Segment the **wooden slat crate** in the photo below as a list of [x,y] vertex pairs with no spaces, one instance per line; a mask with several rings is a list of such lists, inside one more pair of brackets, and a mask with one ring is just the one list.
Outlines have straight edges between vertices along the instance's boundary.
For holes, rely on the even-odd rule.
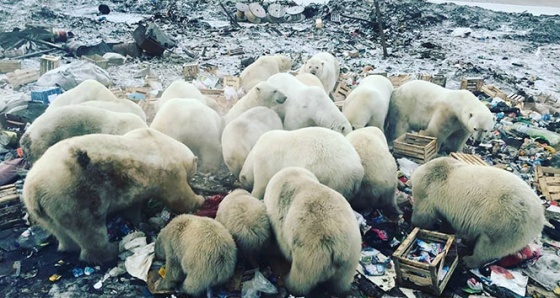
[[189,64],[184,64],[183,67],[183,76],[187,81],[191,80],[196,79],[199,73],[199,64],[197,63],[193,63]]
[[0,60],[0,73],[7,73],[15,71],[17,69],[21,69],[21,60]]
[[424,136],[417,134],[409,133],[405,133],[405,134],[396,139],[393,144],[393,154],[396,156],[405,157],[419,163],[424,163],[432,159],[436,156],[437,152],[437,139],[434,137]]
[[[458,263],[458,255],[455,240],[455,236],[416,228],[412,232],[402,243],[393,254],[393,258],[397,275],[397,283],[403,286],[418,289],[429,292],[436,295],[441,295],[454,271]],[[424,263],[408,259],[407,256],[412,248],[417,238],[429,242],[436,242],[444,244],[444,250],[438,255],[437,255],[431,263]],[[440,282],[439,278],[440,274],[444,266],[449,266],[449,270]]]
[[534,184],[537,190],[543,194],[547,200],[552,201],[560,201],[560,169],[548,167],[537,166],[535,172]]
[[13,72],[11,72],[6,75],[9,83],[15,88],[20,87],[18,86],[24,85],[31,82],[37,81],[39,77],[39,73],[37,70],[31,69],[26,69],[22,70],[18,69]]
[[228,86],[232,87],[236,90],[238,90],[240,87],[240,78],[236,76],[224,76],[223,81],[223,87]]
[[24,222],[23,217],[23,205],[19,197],[15,184],[9,184],[11,185],[0,186],[0,230],[8,229],[14,226],[15,224]]
[[41,57],[40,64],[40,75],[41,75],[60,66],[61,62],[61,56],[44,55]]
[[344,80],[339,80],[333,94],[334,100],[336,102],[342,102],[345,100],[352,90],[351,87],[346,84]]
[[475,155],[471,154],[467,154],[455,152],[454,152],[450,154],[450,156],[456,159],[472,165],[478,165],[487,166],[489,165],[485,162],[479,157]]
[[461,84],[460,89],[465,89],[472,92],[479,91],[480,91],[482,87],[484,84],[484,79],[480,78],[466,78],[461,81]]

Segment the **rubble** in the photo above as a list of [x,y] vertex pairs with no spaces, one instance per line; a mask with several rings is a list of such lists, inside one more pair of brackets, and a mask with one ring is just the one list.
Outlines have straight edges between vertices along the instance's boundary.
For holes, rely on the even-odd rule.
[[[0,48],[0,96],[0,121],[3,129],[20,136],[27,123],[33,121],[56,95],[75,86],[86,78],[94,78],[146,108],[171,81],[180,78],[191,80],[208,95],[231,99],[223,105],[231,104],[236,96],[235,82],[230,81],[258,57],[265,54],[285,53],[293,57],[295,71],[311,56],[320,51],[330,51],[342,62],[343,83],[336,92],[342,100],[364,75],[372,72],[385,73],[397,85],[416,77],[434,81],[453,89],[469,89],[487,104],[498,119],[493,140],[478,147],[468,146],[467,151],[480,162],[514,172],[542,193],[549,218],[560,218],[558,202],[538,178],[538,167],[560,167],[560,157],[556,151],[560,146],[560,91],[557,80],[560,70],[554,63],[560,58],[560,16],[536,16],[526,13],[504,13],[453,4],[435,4],[424,1],[380,1],[380,16],[369,1],[284,1],[270,1],[246,7],[233,1],[116,1],[84,4],[80,1],[55,1],[46,6],[25,0],[3,4],[4,11],[0,13]],[[133,268],[138,262],[125,261],[116,266],[92,268],[79,263],[76,257],[58,253],[52,239],[28,229],[19,219],[0,232],[0,293],[5,297],[38,296],[150,296],[150,243],[170,215],[160,206],[150,206],[150,215],[141,228],[148,231],[137,255],[128,256],[142,260],[143,267]],[[407,180],[417,163],[402,157],[399,161],[401,180],[398,195],[405,223],[399,226],[376,211],[363,214],[364,247],[362,262],[352,291],[355,296],[402,296],[415,291],[394,283],[395,265],[389,257],[405,239],[410,230],[411,195]],[[535,286],[549,294],[558,282],[536,267],[555,272],[560,244],[544,237],[543,258],[536,260],[522,259],[525,269],[508,272],[495,264],[485,277],[458,267],[451,275],[444,294],[466,297],[465,287],[476,293],[486,292],[498,297],[512,297],[508,291],[489,284],[502,284],[501,275],[511,274],[518,278],[522,270],[527,276],[513,287],[518,295],[531,294]],[[212,216],[224,193],[234,187],[234,179],[225,170],[213,176],[197,175],[193,181],[195,191],[210,196],[200,215]],[[272,265],[246,278],[241,289],[250,297],[278,291],[276,298],[286,294],[274,272],[280,269]],[[9,141],[2,144],[1,157],[7,156],[3,166],[17,167],[10,180],[19,191],[26,168],[14,157],[21,157]],[[119,218],[109,223],[109,232],[116,241],[137,228]],[[221,289],[214,297],[227,297],[228,291]],[[4,204],[0,195],[0,213],[11,204]],[[431,150],[421,161],[437,156]],[[461,81],[473,77],[479,78],[474,83]],[[382,44],[382,37],[386,44],[386,60]],[[29,235],[41,236],[30,241]]]

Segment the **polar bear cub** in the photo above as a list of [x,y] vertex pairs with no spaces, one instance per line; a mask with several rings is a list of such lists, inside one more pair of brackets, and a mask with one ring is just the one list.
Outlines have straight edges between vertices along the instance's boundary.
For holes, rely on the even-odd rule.
[[343,293],[350,289],[360,257],[362,243],[359,227],[352,210],[347,201],[339,193],[320,183],[316,176],[308,170],[298,167],[286,167],[274,175],[267,186],[264,202],[278,244],[281,252],[285,258],[291,261],[291,268],[285,280],[288,291],[292,294],[298,296],[308,295],[319,283],[324,282],[336,292]]
[[159,290],[173,290],[177,285],[181,284],[181,292],[196,296],[203,294],[211,287],[226,283],[233,275],[237,259],[237,248],[232,237],[222,224],[210,218],[183,214],[170,221],[168,225],[161,230],[156,240],[155,247],[156,258],[165,260],[166,277],[155,287]]

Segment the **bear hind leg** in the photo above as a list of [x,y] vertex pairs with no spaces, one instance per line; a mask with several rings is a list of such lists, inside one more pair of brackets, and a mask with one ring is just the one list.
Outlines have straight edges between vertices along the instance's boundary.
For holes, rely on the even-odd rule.
[[500,250],[502,246],[507,244],[493,242],[487,235],[483,233],[478,238],[475,245],[473,255],[464,257],[463,260],[468,268],[478,268],[483,265],[487,262],[495,258],[500,257]]
[[51,228],[49,229],[59,242],[57,250],[63,252],[79,251],[80,247],[71,237],[61,225],[54,221],[50,223]]
[[196,273],[191,271],[187,275],[182,285],[182,290],[189,295],[198,296],[204,293],[210,286],[208,282],[212,280],[212,277],[210,276],[203,277]]
[[103,264],[115,260],[118,255],[118,243],[109,243],[104,217],[101,219],[85,218],[82,216],[81,220],[82,229],[73,230],[69,230],[71,236],[81,247],[80,260],[90,263],[97,264]]
[[336,293],[340,295],[345,294],[349,291],[351,287],[354,280],[355,273],[356,269],[351,266],[345,266],[338,269],[328,283],[331,289]]
[[184,276],[183,270],[179,262],[172,256],[168,253],[165,258],[166,259],[165,266],[166,270],[165,277],[161,281],[157,287],[158,290],[168,291],[169,290],[174,290],[176,286],[180,283]]

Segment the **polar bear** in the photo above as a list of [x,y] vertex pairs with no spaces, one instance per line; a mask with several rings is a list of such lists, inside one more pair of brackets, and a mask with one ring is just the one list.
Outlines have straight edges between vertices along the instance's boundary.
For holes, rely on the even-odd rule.
[[492,167],[467,164],[449,157],[439,157],[417,168],[413,173],[411,179],[414,202],[411,224],[421,228],[432,229],[438,218],[449,223],[458,236],[474,243],[474,252],[472,256],[467,256],[463,258],[468,268],[476,268],[494,259],[503,257],[517,252],[540,235],[545,220],[543,206],[538,197],[527,183],[513,173]]
[[337,293],[344,293],[350,289],[361,254],[361,245],[362,241],[358,224],[350,205],[339,193],[320,183],[316,176],[311,172],[303,168],[295,167],[287,167],[275,174],[267,186],[264,201],[276,239],[283,256],[291,262],[291,268],[285,282],[288,291],[295,296],[308,295],[319,283],[324,283]]
[[385,77],[380,75],[371,75],[362,79],[359,84],[348,96],[344,102],[342,112],[349,121],[353,129],[357,129],[369,126],[375,126],[383,131],[385,121],[389,108],[390,100],[393,90],[393,86],[391,81]]
[[254,62],[248,66],[241,72],[240,77],[240,83],[242,88],[247,92],[250,90],[260,82],[265,81],[271,76],[277,73],[287,72],[291,69],[292,65],[292,61],[289,57],[282,55],[269,55],[267,56],[263,56],[259,58]]
[[494,125],[493,116],[489,109],[474,96],[469,90],[451,90],[423,80],[415,80],[406,83],[396,89],[393,93],[385,126],[387,139],[391,141],[410,130],[420,131],[420,134],[436,137],[438,146],[446,145],[450,151],[461,151],[469,137],[473,136],[475,143],[479,143],[492,133]]
[[225,283],[233,276],[237,259],[237,249],[233,238],[222,224],[210,218],[192,215],[182,214],[171,220],[168,225],[161,230],[155,242],[155,258],[165,260],[165,277],[156,286],[156,290],[173,290],[181,283],[181,292],[197,297],[210,288]]
[[24,202],[31,218],[54,235],[59,241],[58,251],[80,251],[80,259],[88,263],[101,264],[117,259],[118,243],[109,243],[106,225],[106,218],[109,213],[124,211],[135,225],[140,222],[140,206],[150,198],[163,201],[175,213],[193,212],[205,201],[203,197],[195,194],[188,183],[196,171],[196,157],[185,145],[155,130],[141,127],[122,136],[103,134],[94,134],[70,138],[59,142],[48,149],[29,171],[23,186]]
[[222,120],[218,113],[197,99],[191,98],[175,98],[167,101],[156,114],[150,126],[150,127],[159,131],[179,141],[189,147],[199,159],[200,166],[199,170],[202,172],[214,172],[218,170],[223,161],[221,144]]
[[226,165],[232,174],[237,178],[249,153],[256,143],[262,134],[272,130],[283,130],[283,123],[277,113],[270,109],[265,107],[253,107],[242,114],[224,127],[221,140],[223,157]]
[[325,88],[324,87],[320,79],[316,76],[310,73],[300,73],[295,76],[299,81],[308,86],[316,86],[321,88]]
[[322,83],[325,91],[329,94],[334,91],[334,88],[340,75],[340,64],[336,58],[332,54],[325,52],[321,52],[314,55],[309,59],[306,62],[300,70],[299,73],[310,73],[318,77]]
[[57,96],[49,105],[50,106],[46,109],[50,109],[68,105],[72,105],[81,103],[89,101],[119,101],[119,99],[107,88],[102,84],[97,81],[91,79],[87,79],[82,82],[75,87]]
[[359,155],[350,142],[341,134],[325,128],[317,127],[310,127],[291,131],[274,130],[267,132],[261,136],[247,157],[240,175],[240,182],[247,190],[252,189],[252,196],[262,200],[266,186],[273,175],[285,167],[294,166],[304,167],[314,173],[320,182],[339,192],[347,199],[351,199],[359,188],[363,178],[364,172]]
[[354,147],[360,156],[364,170],[364,177],[359,191],[355,197],[350,200],[352,207],[358,210],[368,208],[381,208],[391,216],[396,216],[402,214],[396,203],[395,193],[397,189],[398,182],[397,165],[390,151],[384,135],[380,129],[376,127],[366,127],[355,130],[349,133],[346,137]]
[[166,101],[175,98],[195,98],[197,99],[219,113],[220,109],[217,103],[214,99],[210,97],[204,96],[196,86],[183,80],[175,80],[165,89],[158,100],[156,101],[155,106],[156,111],[158,111]]
[[71,137],[97,133],[121,135],[138,128],[146,128],[147,124],[135,115],[128,113],[119,113],[93,107],[89,107],[80,104],[74,105],[64,106],[47,111],[33,121],[22,136],[20,140],[20,144],[26,159],[31,165],[51,146],[60,141]]
[[284,129],[289,130],[293,130],[313,126],[318,126],[327,128],[341,133],[345,135],[352,130],[350,123],[334,103],[330,99],[324,89],[314,86],[308,86],[304,84],[292,75],[285,73],[280,73],[270,77],[267,81],[281,90],[288,98],[284,104],[273,107],[283,120]]
[[145,122],[147,118],[145,113],[141,106],[131,101],[126,99],[115,101],[88,101],[78,104],[81,106],[85,106],[103,109],[114,112],[125,113],[130,113],[135,115]]
[[226,125],[236,118],[244,112],[256,106],[273,107],[282,104],[287,100],[287,96],[283,93],[275,86],[265,81],[263,81],[254,86],[247,94],[234,104],[224,117],[224,123]]
[[250,193],[242,189],[237,189],[228,194],[219,205],[216,216],[216,221],[220,222],[232,235],[239,249],[246,258],[252,258],[260,253],[270,241],[271,237],[271,229],[269,220],[264,203],[250,195]]

